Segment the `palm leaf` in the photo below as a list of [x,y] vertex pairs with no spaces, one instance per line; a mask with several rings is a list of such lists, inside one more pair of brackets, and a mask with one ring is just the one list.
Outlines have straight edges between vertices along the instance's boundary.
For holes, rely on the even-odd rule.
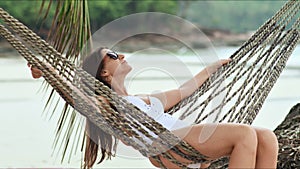
[[[91,36],[90,25],[89,13],[87,0],[73,1],[75,0],[67,0],[49,1],[43,0],[40,9],[40,16],[44,12],[43,21],[47,18],[52,6],[55,6],[55,13],[52,19],[52,25],[49,32],[47,41],[58,51],[65,54],[65,57],[71,61],[76,64],[80,63],[80,54],[84,55],[89,49],[87,48],[83,51],[84,46],[91,46],[91,41],[87,42]],[[59,119],[57,125],[56,134],[53,145],[55,151],[57,148],[59,152],[62,152],[62,161],[64,160],[70,146],[71,148],[69,155],[74,151],[73,149],[78,147],[80,140],[83,144],[82,134],[78,134],[83,130],[82,123],[82,119],[76,116],[76,112],[66,103],[62,111]],[[53,88],[49,96],[46,104],[44,110],[52,105],[55,97]],[[50,116],[51,118],[56,111],[58,104],[62,100],[58,99],[54,107],[50,110],[51,114]],[[45,90],[49,90],[49,85],[45,84]],[[72,146],[68,145],[72,143]]]

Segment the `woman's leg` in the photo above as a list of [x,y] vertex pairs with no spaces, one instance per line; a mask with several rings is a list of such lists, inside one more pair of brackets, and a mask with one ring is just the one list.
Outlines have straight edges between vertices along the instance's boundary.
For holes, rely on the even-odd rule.
[[[174,131],[173,130],[174,134],[180,137],[196,149],[202,154],[214,159],[230,155],[230,161],[229,168],[254,168],[256,161],[257,139],[256,133],[254,129],[247,125],[239,124],[201,124],[192,126],[189,130],[185,129],[182,129]],[[165,166],[173,169],[174,165],[166,159],[162,158],[161,159]],[[208,139],[202,139],[203,136]],[[181,161],[180,157],[177,159]]]
[[276,168],[277,164],[278,148],[278,142],[276,137],[274,133],[271,131],[267,129],[258,128],[254,128],[257,134],[258,140],[257,155],[256,164],[256,168]]

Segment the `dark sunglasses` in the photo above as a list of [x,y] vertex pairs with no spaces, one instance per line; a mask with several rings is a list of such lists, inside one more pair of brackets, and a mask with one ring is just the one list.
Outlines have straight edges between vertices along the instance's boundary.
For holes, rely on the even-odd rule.
[[107,54],[106,55],[115,60],[116,60],[120,57],[119,56],[116,52],[112,51],[111,52],[107,52]]

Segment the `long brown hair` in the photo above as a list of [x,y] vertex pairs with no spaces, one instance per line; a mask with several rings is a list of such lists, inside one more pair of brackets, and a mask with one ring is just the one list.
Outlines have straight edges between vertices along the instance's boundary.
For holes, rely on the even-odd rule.
[[[117,139],[113,136],[105,132],[100,128],[98,127],[88,119],[86,119],[86,125],[85,144],[85,148],[84,161],[83,168],[90,168],[93,166],[97,159],[99,147],[100,144],[101,152],[101,157],[98,163],[98,164],[102,162],[105,158],[110,159],[113,155],[112,151],[113,152],[115,148]],[[111,85],[104,80],[101,76],[101,72],[104,66],[103,59],[101,52],[103,49],[107,49],[102,47],[97,49],[93,52],[87,57],[85,58],[83,63],[82,68],[98,80],[102,82],[106,85],[111,88]],[[111,107],[115,109],[113,106]]]

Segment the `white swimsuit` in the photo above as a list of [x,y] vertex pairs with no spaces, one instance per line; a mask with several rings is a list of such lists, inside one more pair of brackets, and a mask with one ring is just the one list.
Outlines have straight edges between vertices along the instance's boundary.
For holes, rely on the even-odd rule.
[[125,98],[126,100],[134,105],[142,111],[146,113],[149,117],[153,118],[154,120],[162,125],[167,129],[171,131],[189,126],[188,124],[183,121],[176,118],[170,115],[171,114],[164,113],[164,108],[160,100],[154,97],[149,97],[150,105],[146,104],[142,99],[136,96],[126,96]]
[[[164,113],[164,109],[162,104],[160,100],[154,97],[149,97],[150,105],[146,104],[142,99],[136,96],[128,96],[124,97],[126,100],[134,105],[142,111],[146,113],[149,117],[151,117],[156,121],[162,125],[167,129],[171,131],[189,126],[191,126],[189,124],[166,113]],[[190,164],[186,167],[193,168],[200,168],[202,164],[199,163],[195,164]],[[146,137],[141,133],[137,131],[149,144],[153,143],[151,142],[153,141]],[[148,131],[153,137],[157,137],[152,132],[148,130]],[[140,140],[136,140],[137,144]]]

